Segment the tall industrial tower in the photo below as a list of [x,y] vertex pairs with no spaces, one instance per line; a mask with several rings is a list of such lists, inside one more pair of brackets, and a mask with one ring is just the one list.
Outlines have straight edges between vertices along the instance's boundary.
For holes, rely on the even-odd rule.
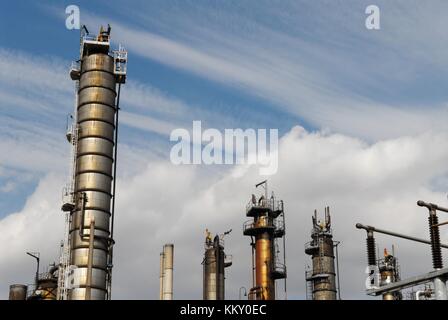
[[[246,216],[254,219],[244,223],[243,228],[243,234],[251,237],[252,257],[252,268],[253,286],[250,290],[249,295],[249,299],[254,300],[276,300],[276,295],[275,280],[281,279],[285,279],[285,294],[286,292],[286,269],[285,246],[285,223],[283,205],[283,200],[276,200],[273,193],[268,199],[268,191],[267,180],[255,185],[263,187],[265,192],[258,200],[254,194],[246,209]],[[284,260],[279,260],[282,255]],[[282,242],[278,241],[283,238]]]
[[67,137],[73,148],[73,159],[71,180],[66,190],[62,209],[66,214],[66,235],[61,256],[58,286],[58,299],[81,300],[102,300],[111,298],[111,283],[113,244],[113,235],[116,188],[115,189],[119,101],[121,84],[125,83],[126,77],[127,52],[120,46],[118,51],[110,51],[110,25],[105,31],[102,26],[98,35],[91,35],[83,25],[80,42],[80,59],[71,67],[70,76],[75,82],[75,109],[73,123]]
[[224,251],[224,236],[230,233],[232,230],[225,232],[222,236],[216,235],[212,241],[210,232],[206,229],[205,250],[203,263],[203,300],[225,300],[225,268],[226,268],[232,265],[231,256],[226,255]]
[[333,240],[331,225],[331,219],[329,207],[325,207],[325,220],[323,221],[317,220],[317,213],[316,209],[312,217],[313,227],[311,233],[312,240],[305,244],[305,253],[312,256],[312,269],[306,271],[307,291],[307,299],[320,300],[337,300],[337,293],[335,261],[334,249],[335,247],[337,252],[337,246],[339,242]]

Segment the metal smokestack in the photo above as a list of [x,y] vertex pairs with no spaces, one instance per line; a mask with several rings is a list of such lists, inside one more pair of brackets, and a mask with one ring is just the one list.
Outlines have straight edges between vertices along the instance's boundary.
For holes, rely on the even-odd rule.
[[[111,285],[113,233],[117,138],[117,133],[120,85],[125,82],[126,73],[127,53],[120,47],[119,51],[110,52],[110,26],[107,31],[102,29],[97,37],[84,32],[81,37],[81,45],[79,65],[72,67],[70,74],[75,83],[77,103],[72,131],[67,136],[74,149],[74,168],[70,185],[66,194],[70,196],[61,209],[71,215],[67,221],[69,225],[67,238],[61,259],[60,277],[59,281],[60,289],[59,299],[82,300],[99,300],[110,299],[110,289]],[[67,287],[67,277],[70,269],[74,269],[73,276],[74,287]],[[93,235],[89,227],[94,219]],[[91,268],[87,265],[91,262]]]
[[222,237],[216,235],[214,239],[212,240],[210,232],[206,229],[205,250],[203,263],[203,300],[225,300],[225,268],[226,268],[232,265],[231,256],[226,256],[224,250],[224,245],[223,236],[231,232],[230,231],[225,233]]
[[159,285],[159,300],[163,300],[163,287],[164,269],[164,256],[163,252],[161,253],[160,254],[160,268]]
[[163,269],[162,276],[162,300],[173,300],[173,266],[174,244],[167,244],[163,246],[163,251],[162,258],[163,256],[162,271]]
[[336,300],[337,298],[336,278],[334,249],[340,242],[334,242],[331,227],[331,219],[329,209],[329,207],[325,207],[325,221],[317,221],[317,211],[314,212],[314,216],[312,217],[313,225],[311,236],[312,240],[305,245],[305,253],[312,256],[312,269],[306,272],[307,290],[307,298],[315,300]]

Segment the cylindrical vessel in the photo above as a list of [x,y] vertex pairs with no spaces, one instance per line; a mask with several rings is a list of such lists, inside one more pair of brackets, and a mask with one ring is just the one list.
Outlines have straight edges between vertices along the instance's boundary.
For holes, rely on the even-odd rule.
[[335,300],[337,291],[336,288],[336,283],[334,258],[334,244],[331,235],[327,234],[319,234],[318,239],[314,240],[318,243],[318,250],[315,251],[312,256],[313,266],[313,292],[314,300]]
[[28,287],[25,285],[19,284],[12,284],[14,285],[10,285],[9,296],[9,300],[26,300],[27,296],[27,291]]
[[[394,282],[394,274],[393,270],[383,269],[385,270],[380,270],[380,286],[384,286],[386,285]],[[388,292],[382,295],[383,300],[396,300],[394,293]]]
[[[273,238],[267,228],[266,231],[258,233],[255,237],[255,260],[256,276],[255,276],[257,292],[256,296],[258,300],[275,300],[275,282],[272,276],[271,277],[274,262],[273,247]],[[273,224],[272,218],[265,216],[260,216],[255,219],[255,227],[261,230]]]
[[163,283],[164,273],[163,275],[164,269],[164,254],[162,253],[160,253],[160,268],[159,285],[159,300],[163,300]]
[[[112,194],[111,186],[113,178],[113,164],[114,158],[113,151],[115,143],[115,118],[116,106],[115,101],[116,95],[113,57],[103,53],[88,53],[82,58],[79,84],[77,117],[78,135],[78,142],[75,177],[75,209],[72,215],[70,227],[71,251],[70,264],[76,266],[75,279],[76,287],[70,290],[69,299],[82,300],[89,298],[86,289],[89,285],[87,280],[91,280],[90,300],[105,300],[107,291],[106,283],[109,248],[110,226],[110,206]],[[94,235],[92,259],[92,276],[88,278],[89,246],[89,238]],[[94,219],[94,234],[90,234],[89,226]]]
[[220,245],[218,236],[217,238],[216,236],[212,246],[207,247],[205,251],[203,265],[203,300],[225,300],[225,277],[224,273],[225,267],[225,257],[224,248]]
[[163,265],[164,269],[163,274],[163,300],[172,300],[173,298],[173,265],[174,245],[172,244],[166,244],[164,247],[163,251],[164,259]]

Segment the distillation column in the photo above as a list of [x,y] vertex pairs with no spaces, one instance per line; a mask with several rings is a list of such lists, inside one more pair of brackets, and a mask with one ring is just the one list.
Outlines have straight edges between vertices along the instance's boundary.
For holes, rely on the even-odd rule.
[[[111,268],[111,249],[113,242],[111,238],[111,202],[113,195],[112,183],[114,178],[114,168],[116,140],[115,136],[117,104],[117,83],[124,83],[124,78],[117,75],[116,59],[110,54],[109,40],[110,27],[106,33],[102,28],[98,37],[82,37],[79,79],[72,77],[79,82],[77,114],[76,118],[77,136],[77,144],[74,191],[74,206],[70,223],[70,265],[76,267],[74,274],[75,287],[69,291],[69,300],[102,300],[106,299]],[[89,249],[90,239],[93,235],[93,253]],[[90,227],[94,220],[94,234],[90,234]],[[89,269],[89,254],[92,260]]]
[[210,234],[207,232],[205,243],[205,250],[203,263],[203,300],[225,300],[225,268],[231,266],[232,262],[226,260],[227,256],[225,255],[223,242],[217,234],[212,241]]
[[267,200],[267,190],[266,195],[261,197],[258,201],[254,195],[246,210],[246,216],[254,218],[243,225],[243,234],[251,237],[253,269],[254,287],[250,289],[249,295],[249,299],[256,300],[276,300],[275,283],[275,279],[286,279],[286,267],[284,262],[280,262],[277,255],[281,251],[277,249],[278,244],[276,240],[285,236],[283,202],[275,200],[274,196]]
[[305,249],[305,253],[312,256],[312,270],[307,273],[306,281],[311,282],[312,298],[314,300],[336,300],[337,294],[336,283],[335,260],[334,249],[335,245],[333,239],[331,227],[331,219],[329,211],[329,207],[325,207],[325,221],[317,221],[317,210],[312,218],[313,224],[312,234],[311,235],[312,241],[306,244]]

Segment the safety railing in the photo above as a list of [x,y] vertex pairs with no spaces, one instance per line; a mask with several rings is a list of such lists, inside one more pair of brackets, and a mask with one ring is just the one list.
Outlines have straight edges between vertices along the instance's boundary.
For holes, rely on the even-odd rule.
[[272,199],[264,199],[260,201],[254,203],[253,201],[249,201],[249,202],[246,206],[246,213],[247,213],[253,208],[261,209],[261,210],[265,209],[267,211],[269,210],[274,211],[278,211],[282,212],[283,210],[283,201],[279,200],[277,200],[270,198]]

